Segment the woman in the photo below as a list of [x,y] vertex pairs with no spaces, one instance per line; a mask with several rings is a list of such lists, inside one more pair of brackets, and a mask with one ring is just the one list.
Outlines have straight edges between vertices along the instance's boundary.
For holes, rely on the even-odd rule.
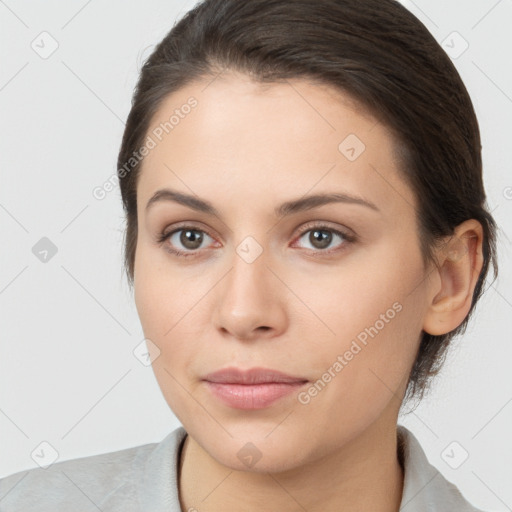
[[495,223],[485,204],[478,125],[469,95],[451,61],[422,24],[395,0],[249,0],[204,0],[178,22],[146,61],[137,86],[118,157],[118,175],[126,216],[125,263],[155,373],[165,399],[182,425],[160,442],[60,463],[1,480],[2,510],[140,510],[227,511],[282,510],[477,511],[430,463],[412,433],[396,422],[402,405],[422,398],[440,367],[451,339],[463,331],[482,291],[490,265],[496,272]]

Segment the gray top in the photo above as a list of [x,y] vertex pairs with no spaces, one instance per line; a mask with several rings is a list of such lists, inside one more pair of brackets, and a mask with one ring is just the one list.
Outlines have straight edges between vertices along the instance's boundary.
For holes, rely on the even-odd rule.
[[[148,511],[153,512],[181,512],[178,496],[177,471],[182,444],[187,434],[183,427],[178,427],[159,442],[132,447],[118,451],[57,462],[45,469],[39,467],[19,472],[0,479],[0,512],[85,512],[92,511],[111,512],[115,511],[132,512]],[[397,425],[399,443],[403,446],[404,486],[400,509],[404,512],[482,512],[465,500],[460,491],[429,463],[424,452],[415,436],[405,426]]]

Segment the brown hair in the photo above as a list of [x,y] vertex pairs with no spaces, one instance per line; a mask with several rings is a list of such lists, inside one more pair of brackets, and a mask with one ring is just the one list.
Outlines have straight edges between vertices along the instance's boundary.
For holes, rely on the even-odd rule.
[[332,86],[347,94],[391,130],[400,149],[401,171],[418,198],[418,221],[424,261],[433,261],[433,248],[440,239],[453,234],[454,227],[472,217],[483,225],[483,267],[474,291],[471,308],[464,322],[452,332],[437,336],[423,332],[416,360],[410,374],[406,398],[423,397],[432,377],[438,373],[444,361],[446,348],[455,335],[463,332],[476,303],[481,296],[490,263],[497,277],[496,225],[487,207],[482,177],[481,144],[478,124],[470,97],[453,63],[424,25],[401,4],[391,0],[203,0],[179,20],[144,62],[134,94],[118,157],[118,175],[127,224],[124,243],[125,267],[129,283],[132,288],[137,234],[137,184],[141,161],[132,157],[143,146],[152,117],[167,96],[193,81],[215,76],[224,69],[242,72],[263,84],[299,78]]

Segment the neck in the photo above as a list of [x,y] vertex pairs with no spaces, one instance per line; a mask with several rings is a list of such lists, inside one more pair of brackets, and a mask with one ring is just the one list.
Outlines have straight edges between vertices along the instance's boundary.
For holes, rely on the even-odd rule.
[[403,472],[397,452],[396,422],[386,428],[377,421],[351,441],[324,457],[278,473],[258,473],[247,471],[237,471],[220,464],[206,452],[188,434],[184,443],[180,459],[179,490],[182,511],[218,512],[232,510],[247,512],[266,510],[322,512],[355,512],[373,510],[384,512],[398,512],[403,490]]

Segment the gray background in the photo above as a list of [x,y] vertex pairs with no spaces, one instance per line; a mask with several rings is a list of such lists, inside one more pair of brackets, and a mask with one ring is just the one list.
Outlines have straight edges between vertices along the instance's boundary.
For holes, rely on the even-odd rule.
[[[0,1],[0,58],[1,152],[0,222],[2,239],[0,270],[0,378],[0,476],[37,466],[30,454],[56,451],[59,461],[158,441],[179,424],[162,397],[150,367],[144,366],[132,352],[144,339],[133,301],[122,272],[122,242],[123,216],[118,186],[101,201],[94,198],[91,191],[115,174],[117,154],[137,75],[144,58],[193,2],[153,0],[142,2],[101,1],[75,2]],[[430,396],[412,413],[400,419],[419,439],[430,461],[478,507],[499,511],[512,510],[512,436],[512,379],[510,369],[512,350],[508,320],[512,313],[510,242],[512,203],[511,144],[512,74],[510,63],[512,8],[511,0],[445,1],[403,1],[422,21],[452,57],[472,97],[481,125],[486,186],[490,207],[502,230],[499,241],[501,276],[488,290],[464,338],[454,343],[444,369]],[[43,263],[32,250],[48,247],[47,237],[58,251]]]

